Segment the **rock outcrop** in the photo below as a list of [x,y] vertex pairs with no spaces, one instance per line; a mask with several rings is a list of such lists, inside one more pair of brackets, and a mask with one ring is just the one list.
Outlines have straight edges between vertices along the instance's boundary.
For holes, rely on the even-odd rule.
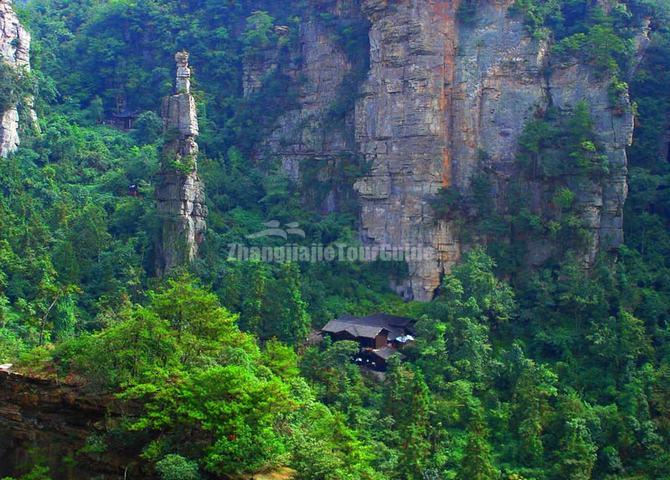
[[[277,45],[272,44],[266,48],[246,55],[243,64],[243,73],[242,84],[244,97],[248,98],[261,90],[266,80],[280,69],[284,69],[287,65],[284,65],[281,57],[282,49]],[[287,38],[290,34],[290,29],[286,26],[275,26],[274,33],[278,40],[278,43],[282,43],[280,39]]]
[[175,94],[165,98],[162,105],[162,113],[166,138],[156,192],[158,216],[161,222],[161,230],[157,245],[157,274],[162,275],[177,267],[187,265],[196,259],[199,246],[205,238],[207,210],[205,203],[204,185],[198,174],[197,165],[198,146],[196,140],[199,133],[197,113],[194,98],[190,90],[190,81],[191,73],[188,65],[189,55],[185,52],[178,52],[176,56],[177,70]]
[[[280,160],[291,177],[300,181],[302,172],[320,160],[341,158],[345,154],[362,157],[369,170],[354,183],[359,196],[361,240],[366,244],[395,249],[419,249],[422,258],[409,260],[409,278],[396,288],[404,297],[429,301],[439,285],[441,277],[473,243],[488,241],[480,237],[464,242],[457,226],[467,227],[468,217],[450,221],[436,217],[431,204],[442,187],[452,187],[466,201],[472,197],[472,180],[477,172],[485,172],[492,185],[493,208],[502,215],[509,209],[507,190],[521,172],[517,160],[520,138],[528,122],[550,109],[568,113],[582,101],[588,105],[598,144],[607,159],[609,173],[601,180],[579,185],[567,179],[592,240],[583,253],[585,264],[593,262],[598,252],[617,247],[623,241],[622,218],[626,192],[626,149],[632,140],[633,116],[630,101],[625,91],[613,102],[610,77],[584,61],[558,62],[551,55],[551,39],[539,40],[529,34],[522,16],[511,11],[514,0],[481,0],[467,18],[459,10],[460,0],[361,0],[354,9],[342,9],[344,1],[324,0],[319,8],[345,15],[363,15],[369,20],[369,71],[358,93],[361,97],[344,117],[348,120],[334,127],[327,124],[328,111],[351,69],[351,62],[318,17],[307,20],[301,33],[302,63],[294,77],[303,79],[299,109],[280,118],[276,129],[265,142],[263,147]],[[528,204],[539,212],[550,202],[550,187],[534,180],[528,187]],[[528,264],[542,264],[553,252],[551,241],[529,245]]]
[[353,152],[355,148],[351,136],[347,137],[346,129],[339,128],[327,128],[328,112],[337,99],[344,76],[351,70],[351,65],[345,54],[335,42],[325,25],[313,16],[301,25],[300,37],[301,41],[301,59],[300,74],[303,78],[298,99],[299,108],[284,115],[278,121],[279,128],[270,135],[266,147],[281,160],[282,166],[292,179],[298,180],[300,176],[300,164],[306,161],[317,161],[326,157],[334,157],[347,152]]
[[92,446],[96,440],[118,425],[122,412],[112,397],[86,393],[77,385],[0,371],[0,477],[18,474],[36,463],[36,459],[41,459],[41,464],[50,468],[50,477],[57,480],[91,478],[109,479],[134,478],[149,478],[137,461],[139,452],[131,448],[127,451],[118,447],[105,452],[98,452]]
[[[526,124],[538,113],[553,108],[561,112],[569,112],[581,102],[588,104],[598,142],[607,158],[610,174],[600,182],[575,188],[579,207],[586,226],[591,232],[592,243],[584,253],[586,263],[594,262],[597,252],[617,247],[623,240],[623,206],[627,195],[626,174],[626,149],[632,141],[633,127],[633,113],[628,96],[624,93],[614,106],[610,95],[611,76],[598,71],[592,66],[576,61],[557,63],[550,56],[547,42],[535,40],[527,34],[520,18],[511,16],[508,9],[511,2],[489,2],[479,10],[471,23],[460,27],[456,87],[452,116],[455,127],[452,143],[454,159],[454,182],[461,191],[467,191],[473,172],[478,169],[492,173],[497,194],[496,207],[504,212],[506,208],[504,195],[508,182],[520,174],[515,161],[520,137]],[[537,210],[543,208],[533,203],[550,201],[543,197],[547,186],[534,181],[528,194],[528,205]],[[551,252],[551,246],[544,244],[532,248],[528,255],[532,263],[542,263]]]
[[[405,295],[420,300],[431,299],[441,276],[468,246],[459,241],[454,223],[434,219],[429,199],[443,186],[454,187],[467,199],[473,173],[485,170],[494,182],[495,207],[504,212],[505,191],[509,181],[519,175],[516,160],[519,139],[528,121],[551,106],[566,112],[584,100],[588,103],[599,141],[608,158],[611,174],[601,183],[577,192],[577,199],[594,242],[584,254],[588,261],[594,261],[597,251],[618,246],[622,241],[623,204],[626,197],[626,148],[632,140],[633,118],[628,98],[622,98],[619,110],[612,106],[609,91],[611,78],[598,74],[593,67],[576,62],[569,65],[552,64],[547,43],[535,39],[528,34],[521,18],[510,13],[511,1],[479,2],[475,16],[464,23],[458,20],[456,1],[414,1],[395,4],[371,0],[363,3],[372,23],[372,67],[365,89],[365,97],[357,107],[357,138],[363,152],[373,164],[372,173],[358,182],[357,188],[361,195],[363,236],[369,242],[400,248],[406,245],[421,247],[428,255],[418,262],[411,262]],[[552,248],[541,244],[528,256],[538,262],[546,259]],[[542,185],[537,185],[538,195],[542,199]]]
[[[7,0],[0,0],[0,60],[19,73],[30,71],[30,59],[29,55],[31,39],[30,35],[21,24],[12,8],[11,1]],[[4,111],[0,112],[0,157],[5,157],[16,150],[20,144],[19,131],[19,110],[17,104],[10,105]],[[28,98],[23,101],[29,116],[35,118],[32,109],[32,99]]]
[[[71,381],[42,378],[0,370],[0,478],[7,476],[18,477],[38,465],[49,468],[49,478],[56,480],[80,480],[87,479],[110,480],[153,480],[158,478],[154,469],[142,457],[142,448],[146,440],[144,433],[138,436],[124,429],[125,422],[141,411],[141,405],[120,401],[112,394],[95,393],[85,386]],[[279,468],[273,471],[239,476],[239,480],[285,480],[294,478],[296,472],[288,468]]]

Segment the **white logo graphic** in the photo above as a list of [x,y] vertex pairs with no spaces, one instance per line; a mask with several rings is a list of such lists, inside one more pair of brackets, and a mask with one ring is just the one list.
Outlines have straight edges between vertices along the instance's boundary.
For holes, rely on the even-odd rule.
[[247,239],[255,239],[269,237],[278,237],[287,240],[290,235],[298,236],[302,238],[307,238],[304,230],[300,229],[300,223],[294,222],[284,224],[284,228],[280,228],[281,224],[278,220],[273,220],[263,224],[267,228],[259,232],[246,236]]

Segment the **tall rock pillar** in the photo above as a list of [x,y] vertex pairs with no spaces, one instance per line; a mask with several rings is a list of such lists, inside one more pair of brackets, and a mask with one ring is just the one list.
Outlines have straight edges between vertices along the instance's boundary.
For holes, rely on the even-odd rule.
[[204,196],[204,185],[197,172],[197,161],[198,147],[196,140],[199,133],[196,107],[194,98],[190,91],[190,82],[191,72],[188,64],[189,56],[187,52],[178,52],[175,57],[177,65],[176,86],[174,94],[163,99],[162,108],[166,141],[162,154],[161,167],[156,193],[157,209],[161,225],[157,246],[156,267],[158,275],[164,275],[176,267],[187,265],[196,259],[199,246],[203,241],[206,228],[207,209]]

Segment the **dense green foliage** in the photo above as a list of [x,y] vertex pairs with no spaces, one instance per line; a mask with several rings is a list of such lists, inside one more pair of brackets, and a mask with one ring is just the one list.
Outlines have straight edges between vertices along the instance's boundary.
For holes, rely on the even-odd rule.
[[[20,151],[0,163],[0,364],[8,360],[33,373],[82,379],[90,390],[115,393],[117,401],[135,405],[116,429],[89,438],[88,451],[134,449],[161,480],[217,478],[290,466],[301,480],[501,480],[626,480],[670,478],[670,166],[660,146],[670,115],[670,22],[664,0],[617,1],[609,13],[587,0],[517,0],[516,8],[539,39],[553,36],[556,62],[579,58],[612,76],[614,95],[626,88],[619,80],[629,68],[633,33],[644,17],[652,15],[652,43],[630,86],[639,114],[635,145],[630,150],[630,197],[626,213],[627,245],[585,273],[578,251],[588,239],[574,198],[577,188],[601,182],[608,171],[586,107],[578,104],[572,112],[550,112],[526,125],[517,160],[522,170],[509,211],[499,215],[492,204],[490,180],[482,173],[473,180],[472,199],[446,188],[434,204],[440,216],[467,221],[470,235],[494,237],[486,248],[473,249],[443,282],[437,300],[428,304],[403,303],[388,288],[388,278],[405,274],[402,265],[329,262],[314,264],[244,262],[228,259],[229,243],[240,241],[261,247],[281,244],[274,238],[246,239],[271,221],[299,224],[306,237],[290,239],[299,244],[357,244],[355,210],[323,215],[303,206],[310,203],[273,163],[256,160],[251,151],[278,115],[293,105],[296,82],[275,74],[259,92],[245,98],[241,90],[243,62],[259,59],[269,47],[289,59],[305,2],[188,0],[100,1],[30,0],[20,12],[34,35],[34,74],[28,78],[2,69],[3,98],[12,104],[36,92],[41,132],[26,133]],[[159,151],[164,140],[157,105],[172,86],[173,52],[184,47],[191,52],[202,129],[199,171],[206,182],[210,212],[207,240],[193,270],[161,281],[154,278],[154,240],[158,225],[153,200]],[[367,314],[379,310],[417,317],[417,340],[380,380],[350,362],[358,346],[349,342],[304,344],[310,330],[341,314]],[[326,14],[319,16],[356,66],[330,116],[340,123],[353,106],[355,87],[367,70],[367,26]],[[564,248],[536,270],[521,268],[529,242],[548,238]],[[528,183],[549,183],[550,209],[532,213],[521,199]],[[102,124],[121,105],[140,113],[132,131],[123,133]],[[350,182],[364,168],[356,158],[345,158],[333,172],[333,181]],[[33,463],[16,475],[24,479],[47,479],[50,473],[37,451]],[[478,1],[463,2],[461,21],[474,21]],[[288,26],[288,35],[278,33],[277,25]]]
[[36,86],[34,77],[28,72],[17,69],[3,62],[0,66],[0,111],[5,111],[24,101],[28,97],[34,94]]

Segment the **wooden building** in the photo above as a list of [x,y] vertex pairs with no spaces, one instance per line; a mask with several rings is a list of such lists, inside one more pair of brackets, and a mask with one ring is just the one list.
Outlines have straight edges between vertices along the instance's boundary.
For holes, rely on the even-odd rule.
[[322,328],[322,334],[331,338],[334,342],[347,340],[357,342],[361,349],[355,360],[358,363],[380,371],[386,370],[387,361],[394,354],[398,353],[398,349],[414,339],[413,319],[378,313],[365,317],[347,316],[330,321]]
[[127,131],[132,129],[135,121],[138,117],[138,113],[134,111],[126,110],[116,112],[112,113],[112,116],[105,121],[104,124],[122,130]]

